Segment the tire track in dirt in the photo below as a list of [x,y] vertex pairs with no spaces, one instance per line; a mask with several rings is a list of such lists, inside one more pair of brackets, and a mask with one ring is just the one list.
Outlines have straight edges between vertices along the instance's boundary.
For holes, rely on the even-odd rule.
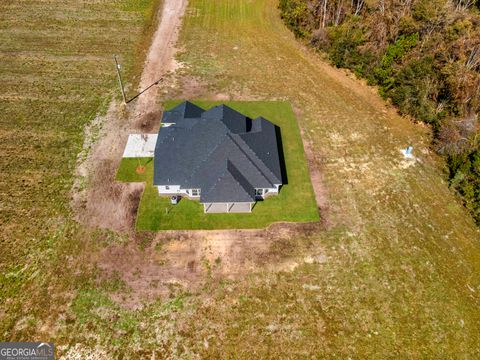
[[134,114],[134,118],[138,119],[153,113],[158,113],[157,97],[158,93],[158,83],[165,74],[178,68],[178,63],[175,61],[174,56],[177,50],[175,47],[177,41],[182,19],[187,6],[187,0],[164,0],[161,16],[158,27],[153,37],[151,46],[147,55],[138,90],[140,92],[147,88],[149,89],[136,99]]

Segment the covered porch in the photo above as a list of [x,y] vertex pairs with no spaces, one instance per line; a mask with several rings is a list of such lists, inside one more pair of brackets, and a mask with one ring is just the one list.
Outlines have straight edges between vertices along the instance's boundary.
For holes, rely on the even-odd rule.
[[221,202],[223,203],[217,202],[219,203],[203,203],[204,207],[204,213],[251,213],[254,202]]

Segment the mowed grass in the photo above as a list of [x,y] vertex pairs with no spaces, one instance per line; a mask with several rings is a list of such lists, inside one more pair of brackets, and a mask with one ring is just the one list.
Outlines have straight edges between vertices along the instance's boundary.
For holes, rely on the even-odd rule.
[[[139,177],[136,171],[139,162],[146,165],[146,170],[141,179],[146,182],[146,187],[140,202],[136,223],[136,229],[152,231],[178,229],[226,229],[263,228],[272,223],[281,221],[296,222],[310,222],[320,220],[310,179],[302,142],[296,119],[289,104],[285,102],[217,102],[195,101],[195,103],[205,109],[223,103],[253,119],[262,116],[280,127],[281,131],[288,183],[282,187],[278,196],[272,196],[263,201],[257,202],[253,209],[252,213],[240,214],[204,214],[202,205],[198,201],[183,199],[176,205],[170,205],[170,197],[160,197],[157,190],[153,185],[153,162],[145,159],[123,159],[116,178],[125,182]],[[170,102],[165,105],[167,109],[172,108],[178,102]]]
[[[196,77],[209,88],[205,97],[221,94],[233,98],[287,99],[295,108],[301,126],[314,151],[316,164],[322,171],[329,204],[327,217],[328,231],[310,235],[306,238],[317,246],[318,263],[301,265],[291,273],[265,274],[218,292],[192,316],[188,333],[190,350],[211,358],[296,358],[435,358],[478,357],[480,337],[480,238],[478,230],[456,196],[447,186],[441,163],[429,148],[430,130],[401,117],[384,103],[377,93],[352,77],[325,64],[318,55],[304,48],[284,26],[279,17],[275,0],[248,1],[244,0],[191,0],[182,33],[184,76]],[[412,144],[419,162],[412,164],[403,161],[400,149]]]
[[[65,289],[74,284],[67,279],[60,287],[63,277],[58,277],[58,268],[64,268],[66,259],[73,253],[78,254],[80,241],[78,225],[71,220],[70,197],[77,157],[82,148],[85,127],[96,115],[105,111],[110,100],[118,94],[115,70],[112,55],[117,54],[123,66],[122,71],[129,84],[134,83],[138,72],[138,63],[143,64],[143,38],[150,30],[159,1],[147,0],[105,0],[99,1],[67,0],[55,1],[0,1],[0,174],[0,333],[3,339],[18,338],[34,329],[42,317],[55,314],[61,301],[54,292],[66,294]],[[21,319],[26,313],[29,317],[28,323],[13,329],[16,320]],[[37,295],[49,287],[50,296]],[[68,272],[60,271],[66,277]]]

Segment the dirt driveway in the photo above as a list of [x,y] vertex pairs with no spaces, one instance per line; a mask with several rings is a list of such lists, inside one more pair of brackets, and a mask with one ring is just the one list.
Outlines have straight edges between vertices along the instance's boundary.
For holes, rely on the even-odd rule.
[[[187,0],[164,0],[157,29],[147,56],[138,89],[140,95],[126,106],[115,101],[111,102],[107,115],[96,118],[86,130],[84,148],[81,157],[86,155],[86,160],[80,162],[77,171],[77,181],[72,192],[72,202],[77,215],[77,220],[92,227],[107,228],[116,231],[130,231],[133,225],[140,196],[143,191],[143,184],[123,184],[115,181],[115,176],[129,133],[144,133],[159,127],[160,109],[156,102],[158,96],[159,80],[169,72],[174,71],[178,66],[174,58],[176,50],[175,45],[177,40],[182,18],[187,5]],[[82,186],[86,182],[88,186]],[[94,136],[98,130],[99,134]]]

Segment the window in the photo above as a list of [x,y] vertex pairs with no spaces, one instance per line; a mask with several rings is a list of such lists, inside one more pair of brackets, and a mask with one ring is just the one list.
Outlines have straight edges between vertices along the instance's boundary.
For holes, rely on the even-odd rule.
[[192,196],[199,196],[200,194],[200,189],[192,189]]
[[165,189],[168,190],[171,188],[167,185],[166,187],[165,185]]
[[258,196],[262,196],[263,194],[263,189],[255,189],[255,195]]

